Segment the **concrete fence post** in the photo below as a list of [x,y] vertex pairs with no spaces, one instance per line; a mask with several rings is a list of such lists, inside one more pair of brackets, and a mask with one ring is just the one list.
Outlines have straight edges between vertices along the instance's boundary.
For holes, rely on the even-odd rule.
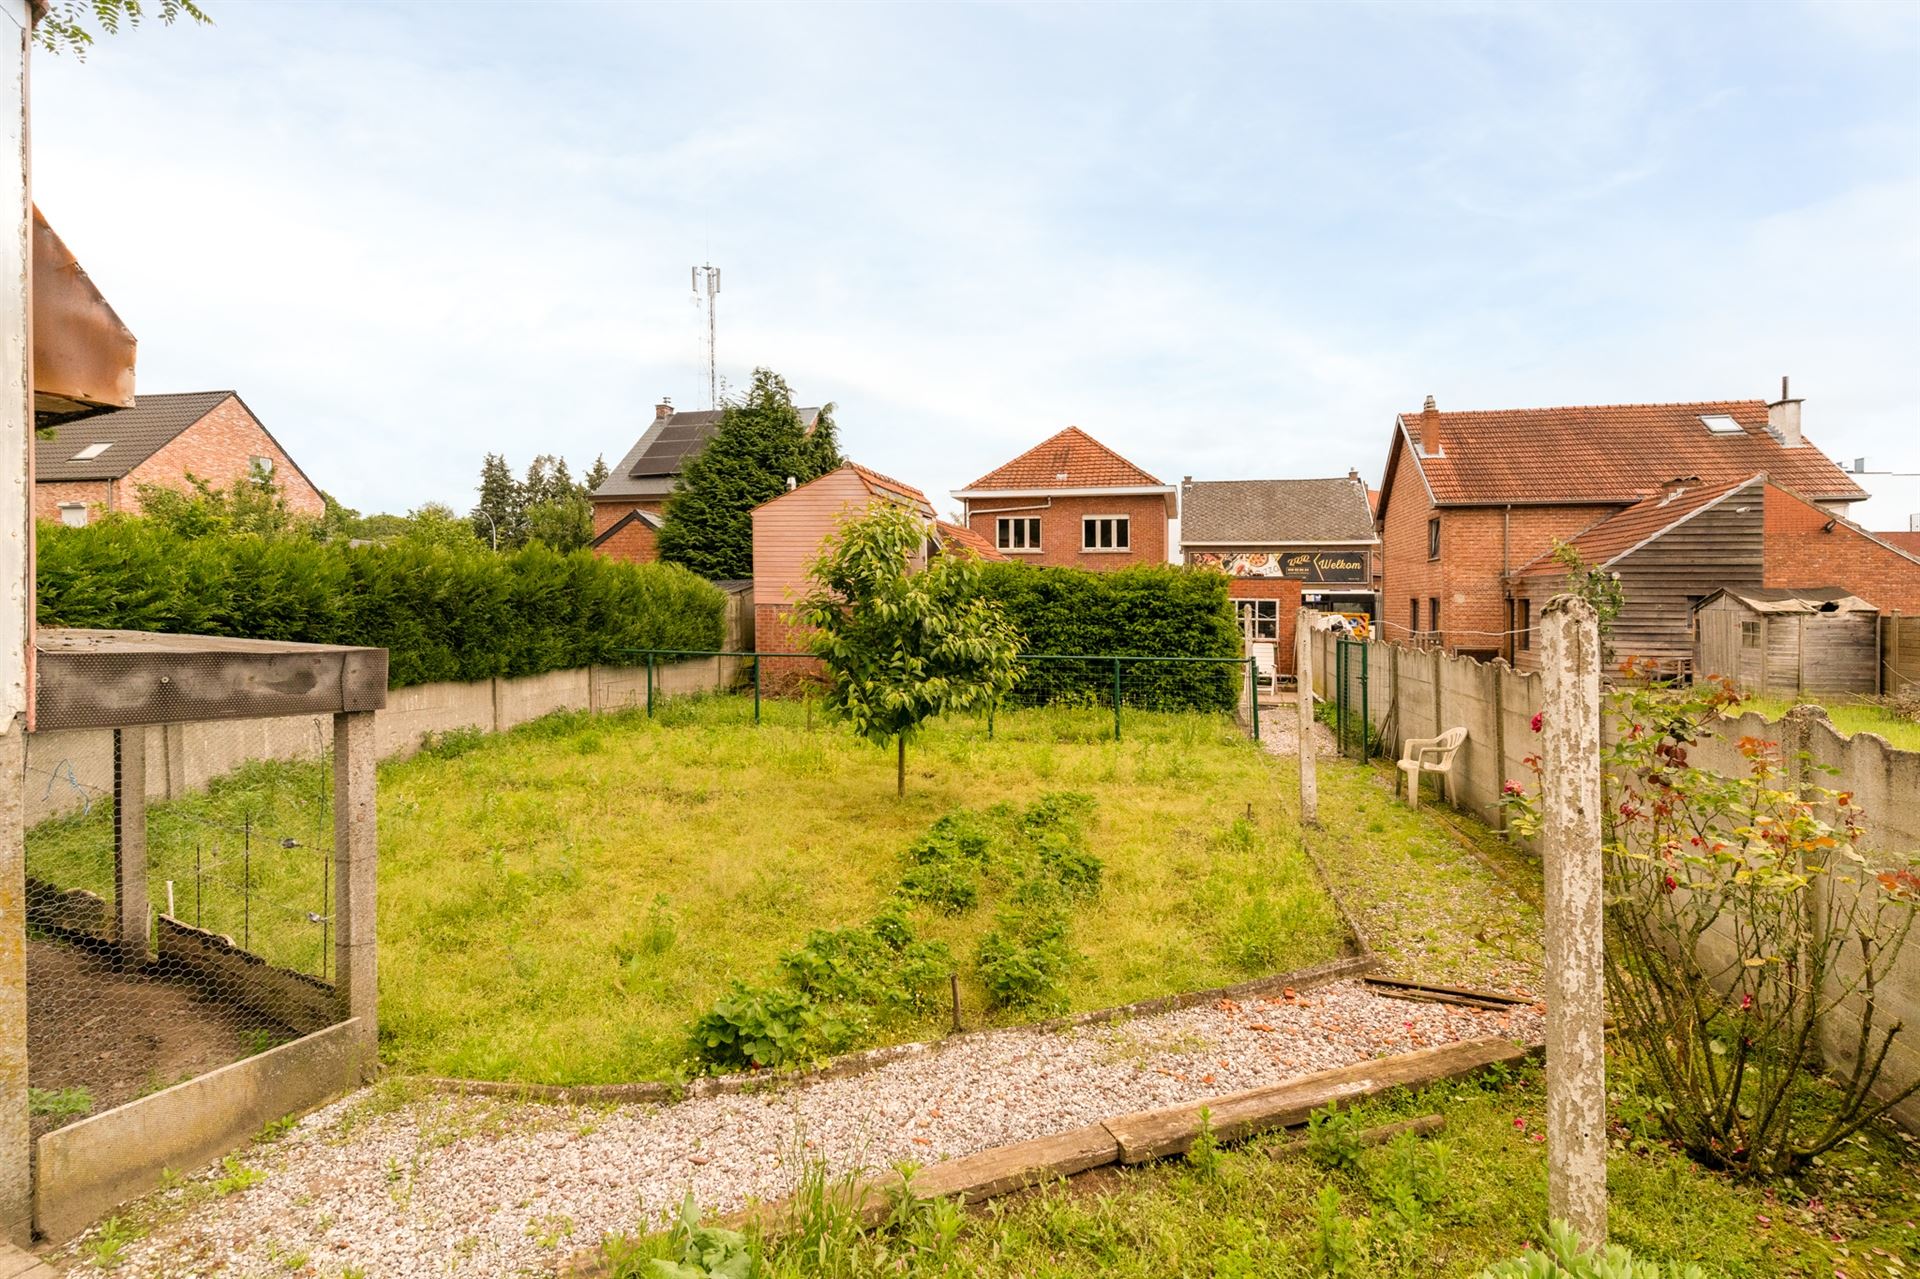
[[358,711],[334,715],[334,775],[335,963],[336,985],[342,1016],[359,1019],[365,1074],[370,1075],[377,1063],[377,965],[376,924],[377,889],[376,760],[375,711]]
[[25,1246],[31,1234],[30,1132],[27,1041],[26,906],[24,862],[24,788],[25,736],[22,716],[0,730],[0,1244],[9,1240]]
[[1296,673],[1297,745],[1299,764],[1300,818],[1304,825],[1317,825],[1317,795],[1316,756],[1313,743],[1314,708],[1313,703],[1313,655],[1316,612],[1301,609],[1296,618],[1295,653]]
[[1590,1246],[1604,1242],[1607,1228],[1604,1029],[1603,902],[1600,675],[1601,655],[1597,614],[1585,600],[1562,594],[1548,603],[1539,618],[1544,686],[1541,849],[1544,869],[1545,915],[1547,1118],[1550,1215],[1571,1224]]
[[113,826],[116,935],[122,966],[136,967],[144,962],[149,951],[150,935],[147,854],[146,730],[144,726],[113,729]]

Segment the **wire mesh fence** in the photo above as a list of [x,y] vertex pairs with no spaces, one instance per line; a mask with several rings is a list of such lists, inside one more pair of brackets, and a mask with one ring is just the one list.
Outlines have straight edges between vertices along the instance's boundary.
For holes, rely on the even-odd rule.
[[29,740],[27,775],[28,1001],[30,1104],[36,1134],[266,1049],[338,1020],[333,983],[334,807],[331,734],[326,719],[308,718],[35,733]]
[[[1259,738],[1260,722],[1256,670],[1252,658],[1167,656],[1127,654],[1031,654],[1018,655],[1013,686],[1006,698],[976,716],[990,736],[1001,712],[1043,707],[1083,713],[1087,721],[1123,738],[1128,711],[1201,713],[1235,716],[1251,737]],[[797,651],[747,652],[672,650],[625,650],[645,670],[644,697],[634,698],[652,717],[677,698],[722,694],[751,700],[753,720],[759,723],[763,701],[774,698],[814,703],[825,697],[826,679],[823,663],[811,654]],[[731,677],[715,681],[714,672],[731,662]]]

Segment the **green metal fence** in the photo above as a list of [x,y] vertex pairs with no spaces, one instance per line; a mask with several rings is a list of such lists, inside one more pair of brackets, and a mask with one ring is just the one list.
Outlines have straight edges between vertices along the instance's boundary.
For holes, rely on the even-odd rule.
[[[1256,671],[1252,658],[1168,656],[1125,654],[1033,654],[1018,654],[1015,684],[1008,696],[985,714],[988,736],[992,735],[997,710],[1044,706],[1111,710],[1114,738],[1123,737],[1125,709],[1243,713],[1249,735],[1257,741],[1260,734]],[[823,687],[823,676],[805,673],[819,661],[811,652],[764,651],[616,649],[645,669],[645,708],[650,717],[665,694],[663,676],[666,668],[689,662],[732,659],[741,664],[732,691],[751,692],[754,723],[760,723],[764,699]]]
[[1336,641],[1333,681],[1334,688],[1335,736],[1341,754],[1364,760],[1372,754],[1376,739],[1370,720],[1369,687],[1369,646],[1366,641],[1342,639]]

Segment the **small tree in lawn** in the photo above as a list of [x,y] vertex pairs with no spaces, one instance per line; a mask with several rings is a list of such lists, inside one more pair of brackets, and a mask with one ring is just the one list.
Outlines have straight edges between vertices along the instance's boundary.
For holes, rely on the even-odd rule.
[[858,734],[874,742],[895,741],[897,794],[904,795],[906,742],[926,720],[940,714],[989,706],[1012,687],[1018,636],[997,603],[981,593],[979,560],[967,553],[935,555],[923,570],[914,571],[914,561],[928,547],[928,526],[909,509],[890,503],[843,524],[811,571],[816,587],[797,608],[798,620],[815,631],[809,648],[825,662],[829,676],[828,708],[847,717]]

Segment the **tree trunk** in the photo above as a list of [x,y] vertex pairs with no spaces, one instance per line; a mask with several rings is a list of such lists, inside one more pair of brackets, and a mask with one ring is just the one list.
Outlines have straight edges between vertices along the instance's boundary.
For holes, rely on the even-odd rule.
[[905,777],[905,743],[904,734],[898,734],[896,738],[897,746],[897,797],[904,797]]

